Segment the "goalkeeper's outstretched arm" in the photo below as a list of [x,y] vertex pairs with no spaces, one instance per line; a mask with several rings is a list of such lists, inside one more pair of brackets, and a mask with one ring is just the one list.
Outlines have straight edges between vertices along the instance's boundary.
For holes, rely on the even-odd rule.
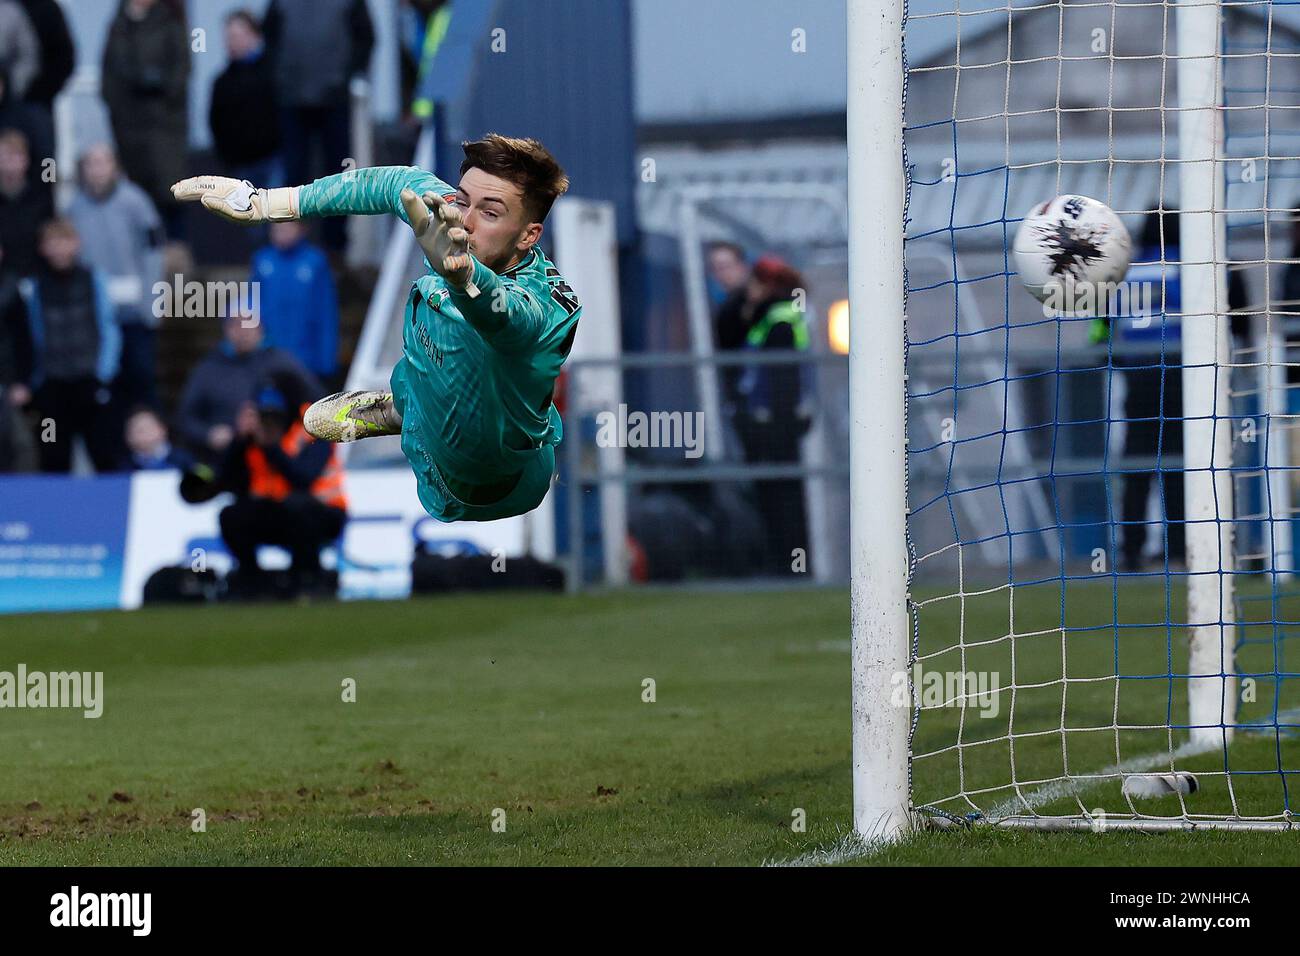
[[322,178],[299,188],[299,213],[304,218],[317,216],[394,214],[411,224],[402,200],[402,190],[409,189],[420,195],[431,192],[441,197],[454,193],[455,189],[431,173],[413,166],[384,166],[363,168]]
[[246,223],[282,221],[321,216],[394,214],[410,222],[401,200],[402,191],[409,188],[419,194],[430,192],[442,197],[455,191],[432,173],[412,166],[383,166],[362,168],[324,177],[306,185],[267,189],[258,188],[245,181],[219,176],[199,176],[180,181],[172,186],[172,194],[180,201],[200,201],[204,207],[226,219]]
[[175,184],[172,189],[177,199],[201,202],[206,208],[227,219],[242,222],[278,221],[318,216],[394,214],[411,226],[433,270],[443,276],[467,320],[487,340],[500,348],[534,339],[546,325],[546,314],[536,293],[498,276],[468,253],[468,236],[462,225],[460,210],[443,198],[455,190],[431,173],[411,166],[367,167],[325,177],[305,186],[258,190],[249,183],[224,177],[195,177]]

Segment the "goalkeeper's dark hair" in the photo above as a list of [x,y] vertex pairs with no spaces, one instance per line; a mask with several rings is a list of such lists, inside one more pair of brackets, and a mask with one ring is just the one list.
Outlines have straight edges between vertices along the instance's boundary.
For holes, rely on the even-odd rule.
[[567,191],[569,184],[568,177],[552,154],[539,142],[533,139],[508,137],[495,133],[489,133],[480,140],[461,143],[465,156],[460,168],[461,175],[473,167],[516,184],[522,192],[526,210],[534,223],[544,221],[556,199]]

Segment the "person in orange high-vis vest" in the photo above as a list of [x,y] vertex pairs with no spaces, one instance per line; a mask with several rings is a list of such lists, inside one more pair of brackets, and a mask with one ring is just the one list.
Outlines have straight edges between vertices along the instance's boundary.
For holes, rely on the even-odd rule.
[[[228,451],[218,483],[236,494],[236,501],[220,512],[220,527],[227,548],[239,565],[230,582],[232,597],[259,597],[271,591],[288,597],[303,593],[322,595],[335,591],[338,577],[322,573],[319,558],[321,548],[338,538],[346,522],[348,506],[336,445],[312,439],[301,423],[301,407],[296,413],[278,390],[268,387],[240,411],[236,425],[237,437]],[[280,586],[257,565],[257,548],[264,543],[285,547],[293,558],[286,586]]]

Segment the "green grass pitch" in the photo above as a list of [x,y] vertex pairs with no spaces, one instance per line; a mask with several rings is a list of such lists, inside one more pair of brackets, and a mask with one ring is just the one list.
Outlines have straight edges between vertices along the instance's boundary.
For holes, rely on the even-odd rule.
[[[753,864],[794,859],[838,844],[850,823],[848,600],[844,590],[763,593],[642,592],[583,596],[467,596],[399,602],[34,615],[0,618],[0,669],[104,671],[104,716],[94,721],[64,710],[0,710],[0,863],[41,865],[398,864]],[[980,829],[924,833],[858,864],[1300,865],[1300,833],[1025,833]],[[1016,593],[1016,631],[1047,633],[1017,641],[1014,663],[1006,641],[969,654],[965,663],[1043,679],[1105,675],[1115,652],[1109,587],[1071,594],[1067,621],[1101,628],[1059,635],[1059,588]],[[925,753],[953,739],[960,718],[967,743],[961,766],[944,754],[916,762],[918,803],[989,787],[980,801],[999,803],[1010,774],[1006,712],[988,721],[952,709],[923,712],[916,745]],[[1069,683],[1069,769],[1084,774],[1115,763],[1115,733],[1086,730],[1114,719],[1115,681]],[[1156,675],[1120,687],[1121,716],[1138,722],[1163,713],[1169,694],[1165,632],[1124,632],[1120,663],[1127,673]],[[966,602],[964,622],[953,601],[924,606],[927,655],[953,642],[958,628],[992,639],[1008,633],[1006,591]],[[1300,746],[1288,737],[1244,736],[1231,750],[1233,770],[1300,766]],[[1060,734],[1017,742],[1016,779],[1029,782],[1061,772]],[[1061,684],[1016,697],[1017,731],[1059,726]],[[1282,808],[1282,777],[1263,773],[1232,780],[1243,810],[1276,813]],[[1135,587],[1119,615],[1150,620],[1163,609],[1163,587]],[[1163,739],[1144,731],[1120,742],[1123,757],[1160,748]],[[1198,806],[1213,812],[1228,799],[1226,785],[1209,783]],[[1102,786],[1080,797],[1089,808],[1121,800]],[[1249,655],[1271,667],[1271,648],[1248,647]],[[207,831],[193,832],[190,812],[203,809]],[[342,700],[346,679],[356,681],[356,702]],[[654,702],[646,702],[645,679],[654,680]],[[1268,711],[1271,689],[1253,706]],[[942,653],[925,666],[949,667]]]

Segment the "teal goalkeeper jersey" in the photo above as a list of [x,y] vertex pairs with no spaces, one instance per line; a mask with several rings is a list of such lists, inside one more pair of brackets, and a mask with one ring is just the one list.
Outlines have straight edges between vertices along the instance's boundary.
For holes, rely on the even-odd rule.
[[[453,287],[431,269],[414,283],[407,296],[403,334],[404,354],[393,374],[394,397],[403,416],[403,446],[417,471],[427,466],[408,445],[409,432],[447,475],[473,485],[489,484],[524,470],[543,446],[559,444],[563,425],[552,403],[555,381],[570,350],[582,310],[576,296],[547,257],[534,247],[514,266],[498,275],[475,259],[473,281],[480,291],[477,298]],[[403,188],[453,197],[455,190],[430,173],[415,167],[374,167],[326,177],[302,188],[299,199],[301,216],[392,213],[407,221],[399,196]]]

